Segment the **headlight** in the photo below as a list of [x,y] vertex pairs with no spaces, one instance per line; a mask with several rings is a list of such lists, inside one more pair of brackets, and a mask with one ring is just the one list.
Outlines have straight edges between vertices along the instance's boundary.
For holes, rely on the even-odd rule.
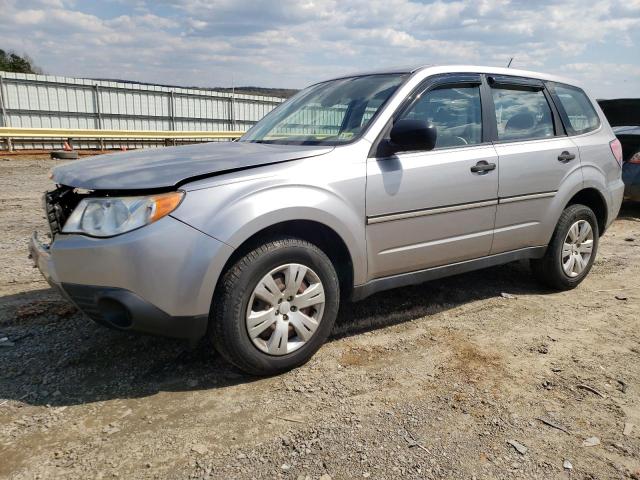
[[106,237],[118,235],[144,226],[160,219],[175,210],[184,196],[184,192],[179,192],[147,196],[117,197],[93,197],[82,199],[67,220],[62,230],[65,233],[80,233],[98,237]]

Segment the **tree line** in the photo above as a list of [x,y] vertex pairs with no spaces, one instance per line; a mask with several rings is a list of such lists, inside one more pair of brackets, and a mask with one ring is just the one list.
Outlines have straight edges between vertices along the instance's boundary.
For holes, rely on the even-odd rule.
[[0,71],[4,71],[18,73],[33,73],[35,74],[42,73],[41,69],[34,65],[33,60],[26,55],[21,56],[13,52],[8,52],[0,48]]

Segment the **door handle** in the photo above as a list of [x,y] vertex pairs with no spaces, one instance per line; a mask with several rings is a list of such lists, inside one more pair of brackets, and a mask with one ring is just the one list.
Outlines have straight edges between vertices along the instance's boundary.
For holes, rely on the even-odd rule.
[[480,161],[475,165],[470,168],[471,172],[475,173],[484,174],[495,169],[496,168],[496,164],[494,163],[490,163],[486,161],[482,160],[483,161]]
[[563,162],[568,162],[575,159],[576,155],[567,151],[563,151],[558,157],[558,161]]

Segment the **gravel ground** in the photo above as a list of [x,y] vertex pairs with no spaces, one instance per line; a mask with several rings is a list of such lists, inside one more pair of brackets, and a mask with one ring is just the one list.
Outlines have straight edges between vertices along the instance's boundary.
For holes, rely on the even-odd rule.
[[0,160],[0,475],[0,479],[71,478],[282,478],[286,479],[395,478],[458,479],[640,479],[640,206],[628,205],[603,239],[596,264],[586,281],[573,292],[556,293],[543,289],[531,279],[526,264],[517,263],[397,291],[386,292],[342,309],[332,338],[306,366],[278,377],[257,379],[246,376],[223,363],[204,343],[191,350],[181,341],[124,334],[102,328],[85,319],[43,281],[26,256],[27,239],[34,229],[45,230],[39,196],[49,185],[46,172],[55,164],[49,159],[29,157]]

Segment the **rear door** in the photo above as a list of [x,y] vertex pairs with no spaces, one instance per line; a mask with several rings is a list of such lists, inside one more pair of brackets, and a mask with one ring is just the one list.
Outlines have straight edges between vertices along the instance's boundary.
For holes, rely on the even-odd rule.
[[495,231],[491,255],[525,247],[545,245],[548,241],[548,214],[557,192],[566,178],[580,168],[579,153],[577,148],[567,135],[543,82],[538,80],[504,76],[488,76],[489,89],[493,102],[495,124],[497,128],[495,146],[500,161],[499,182],[499,203],[497,207]]
[[416,93],[409,105],[402,107],[396,118],[418,119],[433,123],[437,129],[437,142],[434,150],[406,152],[384,157],[371,156],[367,163],[366,211],[367,215],[367,245],[369,260],[369,277],[374,278],[418,270],[488,255],[491,246],[497,200],[498,178],[497,156],[494,148],[482,127],[485,113],[481,95],[481,76],[477,74],[462,74],[429,79]]

